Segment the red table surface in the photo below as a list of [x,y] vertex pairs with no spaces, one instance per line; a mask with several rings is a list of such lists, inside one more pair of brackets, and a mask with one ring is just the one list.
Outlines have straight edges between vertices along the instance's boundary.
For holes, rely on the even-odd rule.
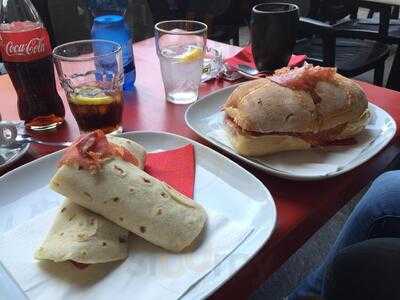
[[[316,231],[347,202],[353,197],[371,180],[383,172],[386,168],[400,152],[399,132],[390,144],[370,161],[350,172],[334,178],[311,182],[297,182],[278,178],[268,175],[245,164],[230,156],[229,157],[250,171],[266,185],[274,197],[278,213],[278,221],[272,237],[256,256],[231,279],[218,290],[211,298],[216,299],[243,299],[247,297],[298,249]],[[123,121],[124,131],[143,130],[167,131],[188,137],[210,146],[208,142],[198,136],[187,127],[184,120],[184,113],[187,107],[171,104],[165,101],[161,75],[154,45],[154,39],[149,39],[134,44],[134,48],[137,77],[134,91],[126,94]],[[360,82],[371,102],[379,106],[391,114],[398,124],[400,120],[400,93]],[[9,78],[7,75],[0,77],[0,112],[4,120],[18,120],[16,105],[16,95]],[[66,103],[67,112],[66,117],[67,123],[55,133],[36,134],[41,138],[49,140],[70,140],[78,135],[78,130]],[[32,146],[28,154],[19,162],[10,169],[57,149],[40,146]],[[201,86],[200,92],[202,96],[231,84],[225,81],[214,81]],[[209,41],[209,44],[222,50],[225,57],[235,54],[239,48],[232,46]]]

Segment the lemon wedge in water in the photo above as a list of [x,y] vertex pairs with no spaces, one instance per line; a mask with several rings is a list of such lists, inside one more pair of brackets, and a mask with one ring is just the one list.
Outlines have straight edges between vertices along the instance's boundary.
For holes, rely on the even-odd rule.
[[202,58],[203,54],[203,50],[201,48],[197,47],[194,47],[192,48],[180,56],[180,61],[186,63],[194,61]]

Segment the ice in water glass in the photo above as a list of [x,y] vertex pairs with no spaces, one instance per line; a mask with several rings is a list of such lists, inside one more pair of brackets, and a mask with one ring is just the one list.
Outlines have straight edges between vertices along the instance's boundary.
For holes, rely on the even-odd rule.
[[201,81],[204,53],[207,37],[207,25],[201,22],[185,20],[162,21],[155,25],[155,37],[157,53],[159,58],[166,97],[167,101],[177,104],[186,104],[194,102],[198,96],[198,89]]

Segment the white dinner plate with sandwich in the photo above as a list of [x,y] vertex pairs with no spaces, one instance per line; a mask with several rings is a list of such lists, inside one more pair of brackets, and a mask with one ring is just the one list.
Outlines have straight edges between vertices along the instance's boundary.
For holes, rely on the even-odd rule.
[[[63,150],[33,161],[0,177],[0,262],[14,289],[20,288],[29,299],[149,299],[201,299],[211,294],[243,267],[264,245],[272,234],[277,218],[276,208],[272,197],[267,188],[249,172],[220,154],[192,140],[169,133],[157,132],[124,132],[121,137],[134,141],[143,146],[147,152],[153,152],[174,149],[190,144],[194,145],[195,159],[194,203],[175,193],[173,189],[143,172],[143,151],[128,141],[110,141],[134,153],[132,160],[137,160],[136,168],[118,159],[105,160],[105,165],[98,175],[85,170],[85,166],[69,166],[66,162],[74,158],[74,152],[68,157]],[[136,228],[138,217],[143,223],[151,215],[154,221]],[[0,284],[0,296],[2,287],[7,289],[7,295],[12,295],[10,284]],[[206,215],[206,223],[199,238],[193,239],[204,222]],[[87,268],[78,268],[70,262],[90,264]],[[183,214],[181,219],[161,218],[161,211],[165,217]],[[109,194],[120,192],[122,196],[109,198]],[[190,242],[196,245],[186,250],[181,250]],[[146,203],[159,203],[159,207],[149,207]],[[180,232],[172,237],[168,232]],[[133,200],[126,207],[127,198]],[[123,194],[122,190],[126,190],[131,196]],[[22,295],[19,290],[14,295]],[[139,198],[142,193],[147,196]],[[77,191],[83,191],[81,196]]]
[[317,180],[337,176],[353,169],[367,161],[387,145],[396,133],[396,122],[387,112],[368,101],[360,86],[354,82],[336,73],[335,69],[308,66],[290,71],[284,70],[280,73],[271,77],[234,85],[212,93],[193,103],[186,111],[185,118],[187,125],[199,135],[221,149],[254,166],[272,175],[293,180]]

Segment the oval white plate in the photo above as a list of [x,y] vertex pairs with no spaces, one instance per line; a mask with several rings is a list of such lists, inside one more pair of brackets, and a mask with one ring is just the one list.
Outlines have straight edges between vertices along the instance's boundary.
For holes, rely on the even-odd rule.
[[[190,143],[194,145],[196,166],[195,192],[194,199],[203,205],[237,222],[250,225],[255,229],[240,246],[235,249],[220,265],[201,280],[184,295],[183,299],[197,299],[207,297],[230,278],[260,250],[271,235],[277,219],[276,208],[272,196],[266,187],[250,173],[235,163],[211,149],[194,141],[174,134],[159,132],[131,132],[120,134],[141,144],[150,152],[154,151],[174,149]],[[54,173],[57,162],[64,151],[60,151],[33,161],[6,174],[0,178],[0,234],[13,228],[58,205],[63,200],[61,196],[51,191],[47,186],[50,179]],[[138,287],[131,286],[133,296]],[[37,197],[30,197],[29,194],[35,194]]]
[[[337,176],[353,169],[367,161],[375,155],[388,144],[396,132],[396,123],[388,113],[374,104],[369,103],[369,107],[372,117],[366,129],[355,138],[360,140],[357,145],[341,147],[332,147],[312,150],[283,152],[260,158],[247,157],[237,154],[224,135],[223,124],[223,112],[220,112],[222,106],[232,92],[239,84],[237,84],[217,91],[206,96],[190,105],[186,111],[185,116],[186,124],[196,133],[216,146],[244,161],[272,175],[288,179],[297,180],[317,180]],[[374,131],[375,137],[369,134]]]

